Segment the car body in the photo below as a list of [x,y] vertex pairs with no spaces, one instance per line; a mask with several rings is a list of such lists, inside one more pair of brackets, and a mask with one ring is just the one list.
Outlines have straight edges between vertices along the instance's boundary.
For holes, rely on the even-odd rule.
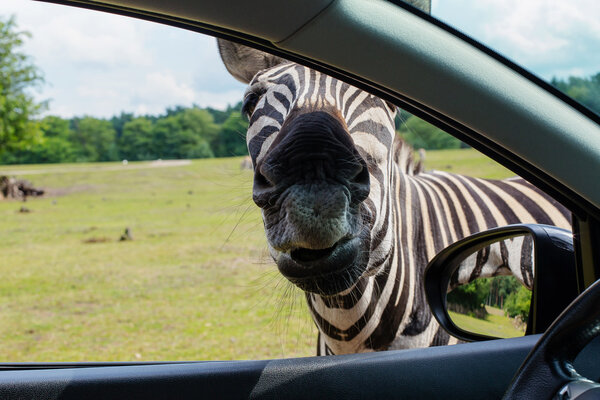
[[[595,178],[600,170],[600,118],[520,68],[412,7],[379,0],[367,2],[360,0],[282,2],[267,0],[259,2],[171,0],[116,0],[86,1],[52,1],[53,2],[124,14],[202,32],[246,44],[307,65],[349,82],[394,103],[454,135],[518,173],[556,198],[573,212],[579,291],[590,285],[600,277],[600,255],[594,245],[600,237],[600,186]],[[255,361],[164,363],[14,364],[0,364],[0,398],[180,398],[204,396],[218,398],[367,398],[491,398],[500,397],[540,335],[464,344],[454,346],[329,357]],[[586,376],[599,377],[599,369],[592,353],[599,347],[595,343],[577,360],[576,367]]]

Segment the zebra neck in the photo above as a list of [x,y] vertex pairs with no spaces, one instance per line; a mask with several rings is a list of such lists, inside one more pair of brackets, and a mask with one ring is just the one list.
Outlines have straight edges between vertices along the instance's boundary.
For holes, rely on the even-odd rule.
[[382,325],[383,315],[393,316],[398,315],[385,307],[395,302],[400,290],[400,280],[397,276],[397,269],[391,259],[386,264],[384,272],[374,276],[368,276],[361,278],[353,288],[342,294],[331,296],[321,296],[314,294],[307,294],[307,301],[316,325],[320,333],[321,345],[328,348],[320,354],[343,354],[386,349],[393,339],[394,334],[389,335],[389,329]]
[[399,201],[402,227],[400,234],[402,246],[407,248],[407,252],[414,255],[415,270],[421,272],[432,258],[445,247],[467,235],[470,231],[469,227],[465,227],[458,222],[457,214],[463,212],[462,202],[447,198],[448,190],[438,178],[438,173],[433,173],[423,173],[413,176],[403,174],[403,190],[401,190],[402,197]]

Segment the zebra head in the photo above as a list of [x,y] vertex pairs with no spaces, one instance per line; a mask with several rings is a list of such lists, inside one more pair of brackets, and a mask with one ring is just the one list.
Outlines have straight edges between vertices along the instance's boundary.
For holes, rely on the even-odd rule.
[[396,137],[394,123],[396,108],[383,100],[357,88],[311,69],[246,47],[219,40],[221,56],[228,70],[239,80],[249,84],[244,96],[242,112],[250,119],[246,140],[254,169],[253,200],[261,209],[270,252],[282,274],[303,290],[324,295],[336,294],[351,288],[363,275],[376,275],[391,247],[386,222],[389,218],[391,173],[398,157],[406,159],[401,164],[412,170],[409,149],[394,145]]

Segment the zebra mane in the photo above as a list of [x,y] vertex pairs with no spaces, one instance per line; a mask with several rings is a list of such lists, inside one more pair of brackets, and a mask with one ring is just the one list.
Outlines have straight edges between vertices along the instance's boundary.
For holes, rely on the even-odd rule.
[[415,163],[414,156],[414,149],[397,134],[396,134],[394,139],[393,148],[393,154],[395,163],[397,164],[402,172],[408,175],[415,175],[424,172],[425,150],[423,149],[419,149],[419,160]]

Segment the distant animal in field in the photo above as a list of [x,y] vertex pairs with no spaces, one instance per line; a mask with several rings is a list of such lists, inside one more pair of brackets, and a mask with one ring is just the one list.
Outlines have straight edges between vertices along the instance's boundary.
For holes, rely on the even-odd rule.
[[21,200],[25,201],[30,196],[35,197],[44,195],[45,191],[43,189],[35,188],[32,183],[24,179],[18,179],[14,177],[4,176],[0,176],[0,198]]

